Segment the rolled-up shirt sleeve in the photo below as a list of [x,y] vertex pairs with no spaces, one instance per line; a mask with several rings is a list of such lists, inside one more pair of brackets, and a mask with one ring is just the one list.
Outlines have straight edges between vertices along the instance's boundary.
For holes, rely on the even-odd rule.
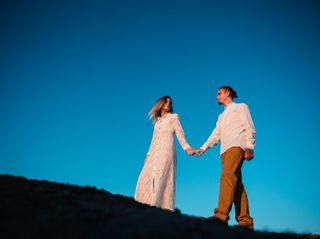
[[256,132],[253,121],[251,117],[250,111],[248,106],[245,104],[241,104],[240,110],[241,108],[240,116],[243,127],[245,131],[246,148],[252,149],[253,150],[255,146],[256,142]]
[[218,118],[217,123],[216,121],[216,126],[207,140],[202,146],[201,149],[205,150],[204,151],[215,146],[220,141],[221,137],[221,132],[220,128],[221,122],[221,114]]

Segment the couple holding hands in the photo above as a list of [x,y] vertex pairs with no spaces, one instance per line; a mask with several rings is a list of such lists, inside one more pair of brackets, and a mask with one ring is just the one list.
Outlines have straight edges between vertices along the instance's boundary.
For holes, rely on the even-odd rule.
[[164,96],[159,99],[149,112],[149,116],[154,120],[154,129],[151,144],[144,162],[143,168],[139,176],[135,193],[135,200],[140,202],[172,211],[174,210],[176,168],[176,150],[173,136],[176,135],[181,146],[190,156],[196,154],[198,158],[209,148],[211,148],[221,141],[221,149],[220,153],[222,165],[222,174],[220,180],[220,188],[218,206],[214,211],[214,216],[209,218],[228,224],[229,216],[233,202],[235,205],[236,219],[240,226],[243,226],[249,229],[253,229],[253,219],[249,213],[249,208],[247,196],[242,180],[241,168],[244,160],[250,160],[254,158],[255,134],[255,130],[248,106],[242,103],[236,103],[232,100],[237,97],[237,93],[229,86],[221,86],[217,93],[217,100],[219,104],[224,106],[224,110],[219,116],[215,128],[207,140],[200,149],[196,150],[189,146],[185,138],[184,133],[178,115],[173,113],[172,100],[169,96]]

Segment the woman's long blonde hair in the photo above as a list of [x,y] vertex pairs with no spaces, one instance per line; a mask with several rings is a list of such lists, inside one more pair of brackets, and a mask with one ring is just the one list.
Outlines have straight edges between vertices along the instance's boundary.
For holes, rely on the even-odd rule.
[[172,100],[170,96],[163,96],[159,99],[158,99],[154,106],[151,109],[148,114],[149,115],[149,119],[153,119],[153,123],[154,122],[161,116],[161,111],[164,105],[166,104],[168,98],[169,99],[171,100],[171,107],[169,111],[167,112],[173,113]]

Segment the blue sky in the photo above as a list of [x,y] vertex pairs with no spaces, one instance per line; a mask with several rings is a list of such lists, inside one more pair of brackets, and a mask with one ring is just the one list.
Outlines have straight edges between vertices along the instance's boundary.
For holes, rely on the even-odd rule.
[[[174,109],[179,115],[188,141],[195,148],[200,147],[210,134],[223,108],[216,103],[216,91],[222,85],[231,85],[239,94],[238,102],[244,102],[249,105],[257,132],[257,145],[254,160],[243,165],[243,179],[248,193],[251,213],[255,220],[255,227],[259,230],[309,232],[320,233],[320,195],[318,138],[320,134],[320,110],[318,97],[320,72],[320,4],[316,1],[67,1],[2,1],[0,11],[1,36],[0,41],[0,173],[74,184],[95,186],[117,194],[133,196],[137,179],[150,143],[153,127],[147,116],[149,110],[158,98],[164,95],[172,96]],[[200,158],[190,157],[177,146],[178,156],[176,206],[185,214],[205,217],[211,216],[217,204],[221,166],[218,147],[209,150]],[[236,223],[232,212],[231,226]]]

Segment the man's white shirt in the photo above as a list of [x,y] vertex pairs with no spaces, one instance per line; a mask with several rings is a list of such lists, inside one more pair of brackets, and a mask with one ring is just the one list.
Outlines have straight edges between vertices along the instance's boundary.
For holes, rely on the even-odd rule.
[[220,154],[223,154],[227,150],[232,147],[239,146],[244,150],[247,148],[253,150],[255,145],[255,139],[256,133],[249,109],[247,105],[243,103],[236,103],[232,102],[226,106],[224,111],[219,115],[215,128],[207,140],[200,149],[206,150],[216,145],[221,140],[221,147]]

